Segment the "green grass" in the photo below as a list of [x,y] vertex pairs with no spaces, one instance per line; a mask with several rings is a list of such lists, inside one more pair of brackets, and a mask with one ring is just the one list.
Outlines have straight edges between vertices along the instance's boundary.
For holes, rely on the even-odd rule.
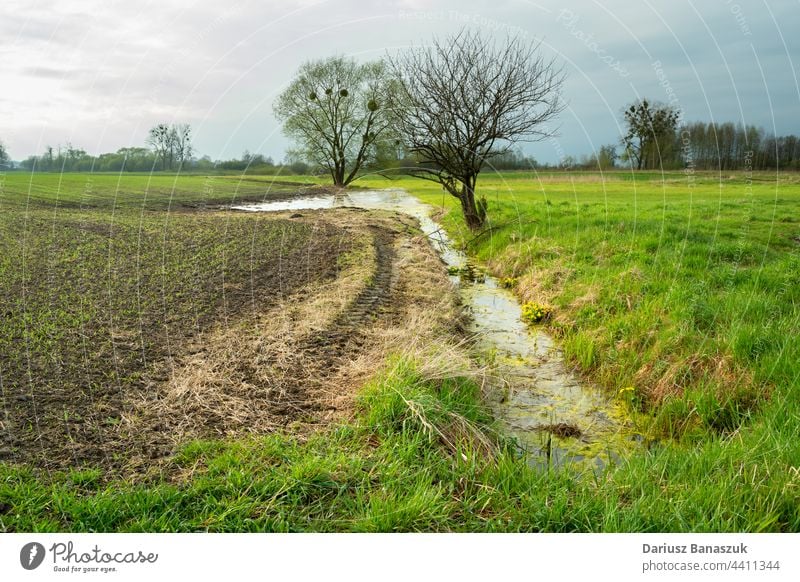
[[350,424],[302,442],[284,434],[233,442],[207,441],[188,443],[171,462],[172,476],[144,484],[103,481],[95,470],[72,470],[41,478],[29,469],[0,465],[0,528],[9,531],[435,531],[796,531],[800,525],[800,509],[792,492],[797,477],[787,473],[770,473],[771,466],[792,461],[792,451],[777,444],[782,437],[763,427],[751,448],[740,438],[708,441],[705,455],[690,447],[671,446],[644,453],[602,476],[533,471],[505,445],[488,458],[468,432],[453,430],[452,418],[459,417],[463,426],[481,427],[488,420],[479,404],[477,386],[459,378],[433,382],[420,376],[413,361],[395,359],[363,392],[359,417]]
[[[443,220],[450,233],[497,276],[518,278],[515,292],[524,300],[554,304],[555,314],[546,325],[560,340],[568,359],[592,379],[628,400],[639,413],[637,421],[656,445],[611,474],[613,479],[630,487],[633,500],[663,493],[680,515],[667,527],[678,530],[701,528],[730,531],[734,522],[707,518],[707,499],[717,500],[716,512],[744,512],[748,487],[756,483],[771,493],[773,508],[799,503],[800,493],[800,333],[800,182],[795,175],[696,175],[690,180],[684,175],[612,173],[608,175],[515,173],[483,176],[478,191],[489,200],[490,223],[485,233],[477,237],[465,229],[453,200],[432,184],[410,180],[368,180],[372,187],[401,187],[450,212]],[[769,510],[764,517],[735,526],[745,530],[775,527]],[[627,528],[643,529],[634,519]]]
[[[362,393],[358,416],[346,426],[303,440],[280,434],[246,440],[188,443],[160,475],[145,482],[110,480],[92,465],[45,473],[20,465],[0,464],[0,530],[17,531],[704,531],[800,531],[800,340],[799,221],[800,187],[795,180],[756,175],[751,184],[742,177],[696,176],[691,189],[683,175],[614,173],[602,180],[595,174],[514,174],[481,177],[478,188],[488,198],[491,230],[475,239],[454,211],[443,220],[448,230],[497,275],[518,278],[514,288],[523,300],[551,304],[555,311],[546,324],[583,372],[630,402],[650,439],[645,447],[600,475],[530,469],[501,438],[496,454],[487,455],[477,434],[493,434],[475,386],[466,379],[426,380],[412,361],[393,360]],[[453,200],[425,181],[372,179],[358,185],[405,188],[432,203],[454,208]],[[6,177],[0,213],[11,204],[23,209],[28,198],[18,176]],[[204,178],[178,178],[176,191],[190,207]],[[37,177],[42,212],[51,211],[55,176]],[[125,206],[141,210],[142,183],[128,184]],[[80,200],[81,175],[60,199]],[[164,177],[160,208],[171,198],[170,177]]]
[[[613,392],[633,386],[638,401],[656,407],[666,399],[683,396],[693,400],[693,408],[709,407],[692,396],[715,397],[717,406],[736,418],[721,425],[733,425],[767,394],[779,399],[796,400],[800,377],[800,184],[793,175],[779,181],[772,176],[758,174],[749,182],[742,176],[697,175],[691,184],[680,174],[666,176],[613,173],[601,180],[599,175],[569,174],[543,175],[518,173],[486,176],[479,183],[479,193],[489,199],[490,220],[488,232],[478,237],[464,230],[458,211],[450,212],[443,222],[451,233],[498,276],[517,278],[516,292],[525,300],[552,304],[556,310],[548,326],[561,340],[568,357]],[[370,186],[406,188],[431,203],[454,209],[454,200],[426,182],[371,180]],[[706,427],[714,424],[709,414],[692,415]]]
[[294,193],[298,184],[311,185],[308,177],[259,177],[220,175],[209,176],[190,174],[117,174],[103,173],[91,174],[69,173],[64,174],[12,172],[0,176],[0,212],[10,208],[43,205],[53,208],[173,210],[265,200]]

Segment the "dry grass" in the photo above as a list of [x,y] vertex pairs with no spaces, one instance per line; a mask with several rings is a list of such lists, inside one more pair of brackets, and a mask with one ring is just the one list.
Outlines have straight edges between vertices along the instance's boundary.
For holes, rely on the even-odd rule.
[[[152,392],[159,397],[136,403],[137,414],[130,419],[129,431],[163,425],[174,445],[196,437],[230,437],[247,433],[264,433],[285,430],[298,434],[348,420],[353,417],[355,394],[381,368],[389,355],[400,354],[420,361],[420,372],[425,379],[441,379],[461,376],[481,377],[482,371],[474,369],[465,342],[454,340],[462,314],[441,261],[409,217],[342,211],[305,214],[304,220],[322,220],[349,228],[354,238],[349,252],[338,259],[342,270],[335,280],[325,285],[305,288],[266,313],[245,315],[198,337],[184,354],[175,356],[167,381],[154,382]],[[392,244],[390,300],[354,330],[344,327],[342,334],[352,333],[354,339],[343,346],[316,346],[313,338],[336,328],[358,294],[372,282],[377,268],[373,237],[389,235]],[[454,418],[448,431],[456,441],[477,430]]]
[[[375,258],[371,251],[369,237],[361,233],[354,238],[354,249],[340,257],[341,273],[335,280],[322,286],[306,287],[266,312],[239,318],[198,337],[185,355],[175,358],[172,373],[166,383],[154,387],[159,400],[139,402],[143,418],[155,416],[169,421],[171,439],[176,443],[193,436],[231,436],[245,432],[262,433],[284,428],[292,418],[302,418],[308,402],[298,400],[290,388],[300,378],[286,378],[286,372],[294,368],[298,346],[303,338],[328,327],[365,285],[374,270]],[[281,403],[282,413],[274,414],[275,403]]]
[[[425,379],[442,379],[460,375],[468,375],[475,370],[466,350],[466,342],[453,342],[462,315],[453,289],[440,260],[423,235],[397,237],[394,248],[396,257],[393,275],[394,312],[388,325],[371,326],[366,336],[365,349],[343,367],[329,385],[326,396],[340,410],[343,402],[351,402],[358,388],[371,378],[390,354],[397,354],[419,361],[420,372]],[[401,225],[410,224],[410,219],[400,218]]]
[[661,404],[667,397],[682,396],[687,388],[702,383],[713,390],[715,396],[722,401],[736,395],[741,396],[754,385],[752,374],[747,370],[736,366],[731,357],[719,356],[696,356],[683,360],[673,360],[665,366],[658,366],[648,362],[637,371],[635,379],[638,385],[643,386],[647,401],[654,405]]

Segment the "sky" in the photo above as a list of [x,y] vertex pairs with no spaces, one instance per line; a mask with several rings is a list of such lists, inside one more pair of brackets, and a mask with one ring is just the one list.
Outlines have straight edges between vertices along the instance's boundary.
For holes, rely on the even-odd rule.
[[512,34],[540,44],[541,53],[563,65],[567,77],[562,91],[567,107],[551,125],[557,137],[524,145],[524,151],[541,162],[556,163],[566,155],[590,154],[604,144],[618,142],[622,130],[621,111],[626,104],[643,97],[675,105],[685,121],[729,121],[756,125],[776,134],[800,134],[800,0],[580,0],[380,0],[371,2],[352,0],[101,1],[3,1],[0,12],[0,138],[15,161],[67,141],[93,154],[144,144],[148,129],[158,123],[189,123],[193,127],[195,151],[215,159],[238,158],[245,149],[281,160],[289,144],[272,112],[272,103],[304,61],[345,54],[360,60],[377,59],[410,46],[419,47],[468,27],[498,41]]

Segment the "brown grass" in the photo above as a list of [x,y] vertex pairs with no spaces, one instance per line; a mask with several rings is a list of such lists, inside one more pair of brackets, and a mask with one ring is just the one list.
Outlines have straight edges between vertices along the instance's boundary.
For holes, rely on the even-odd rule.
[[[230,437],[242,434],[287,430],[300,434],[349,419],[353,415],[355,394],[382,366],[389,354],[401,353],[420,361],[422,375],[430,379],[475,373],[463,343],[454,340],[461,312],[441,261],[421,234],[410,230],[416,226],[412,219],[383,213],[345,211],[304,212],[303,220],[320,220],[347,227],[354,235],[350,253],[340,258],[341,273],[333,282],[303,289],[266,313],[243,315],[198,337],[182,354],[175,357],[166,381],[153,381],[153,391],[158,397],[136,403],[137,414],[129,419],[129,430],[150,430],[156,425],[168,433],[173,446],[195,437]],[[377,266],[374,244],[376,237],[390,241],[392,251],[390,299],[353,330],[341,321],[356,296],[374,281]],[[334,346],[317,345],[314,338],[333,331],[344,338]],[[450,439],[456,439],[473,431],[454,418]]]
[[645,387],[645,395],[648,403],[658,406],[668,397],[683,395],[686,387],[701,383],[714,389],[716,397],[723,401],[735,394],[743,396],[745,391],[755,386],[751,372],[734,364],[733,360],[728,356],[694,356],[684,360],[670,361],[663,372],[651,362],[643,366],[637,371],[634,379],[637,385]]

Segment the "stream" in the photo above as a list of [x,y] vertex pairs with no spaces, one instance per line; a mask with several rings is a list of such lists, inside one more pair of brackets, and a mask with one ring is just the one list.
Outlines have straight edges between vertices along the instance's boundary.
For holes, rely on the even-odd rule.
[[457,285],[462,302],[470,312],[470,332],[476,335],[476,346],[483,365],[488,365],[494,379],[489,396],[489,404],[502,432],[515,438],[525,453],[529,464],[542,469],[570,464],[599,468],[622,457],[633,445],[635,436],[628,425],[624,409],[597,388],[585,382],[567,366],[562,353],[553,340],[539,327],[531,327],[521,321],[521,306],[513,294],[471,262],[463,252],[459,251],[431,216],[434,209],[406,192],[398,190],[373,190],[369,191],[351,191],[341,194],[299,198],[232,207],[237,210],[256,211],[277,211],[347,207],[392,211],[410,215],[418,219],[422,230],[448,267],[453,282]]

